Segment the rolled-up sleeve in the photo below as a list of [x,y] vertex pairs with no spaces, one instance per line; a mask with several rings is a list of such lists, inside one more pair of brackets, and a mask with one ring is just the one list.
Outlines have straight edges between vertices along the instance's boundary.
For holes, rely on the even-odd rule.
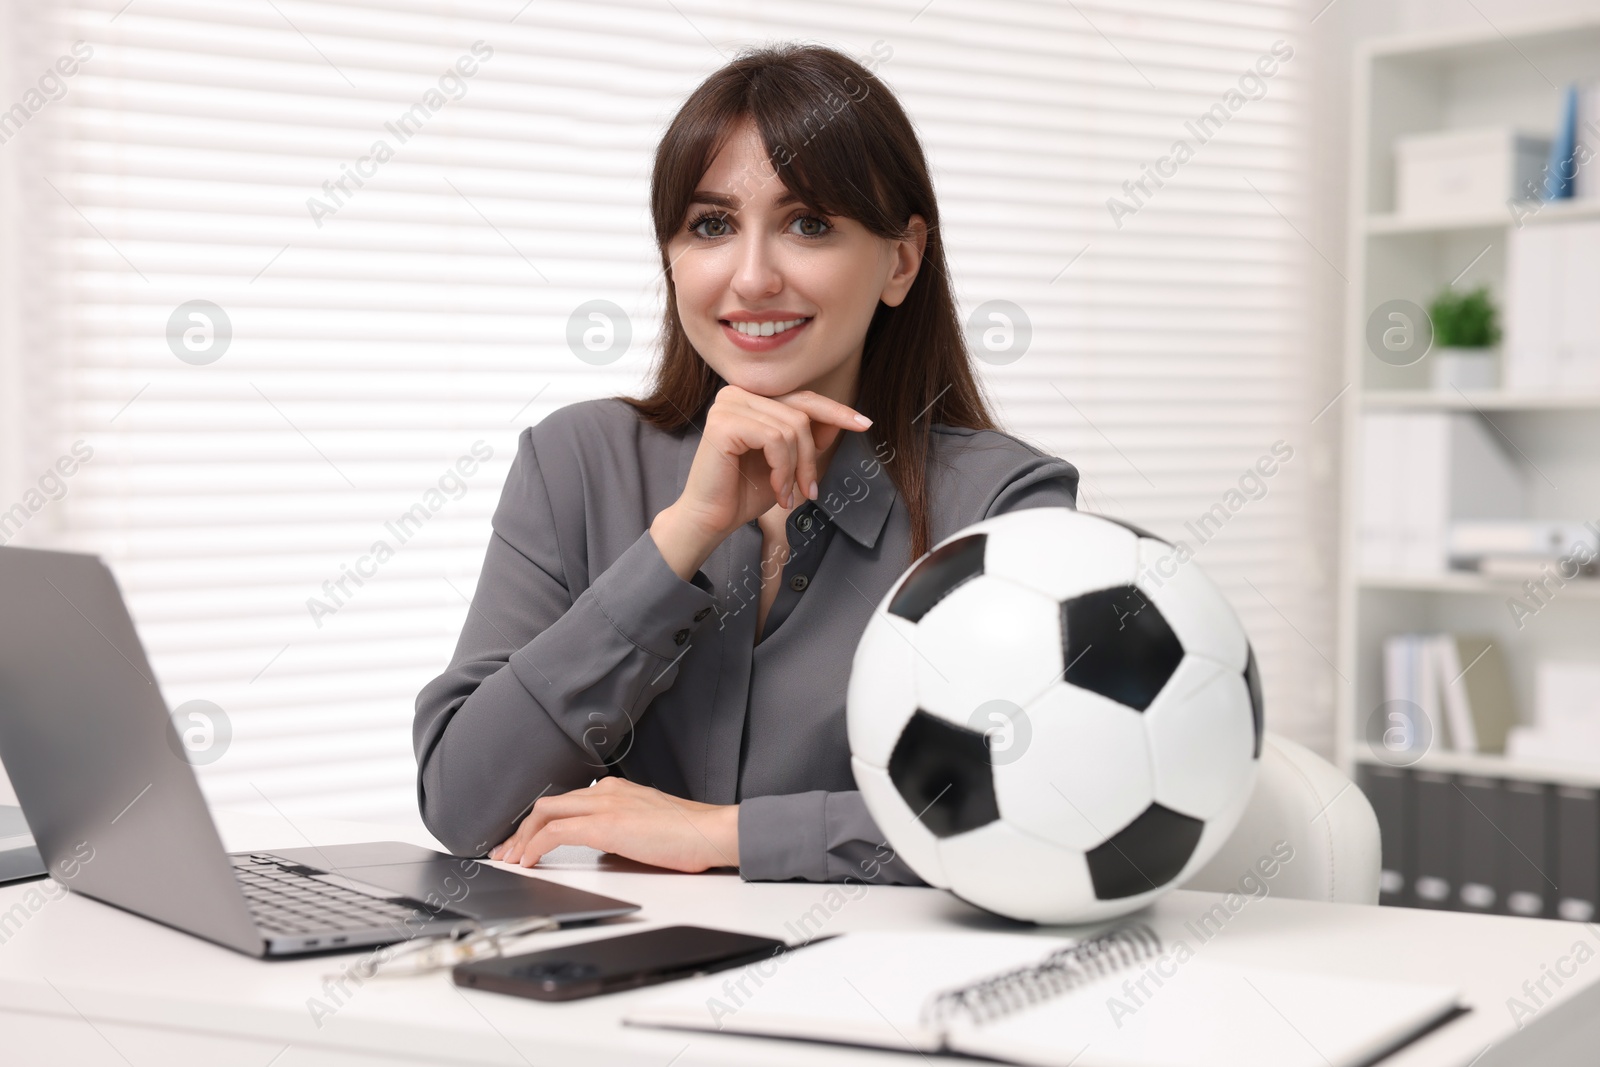
[[[741,876],[747,880],[859,881],[886,884],[926,885],[913,869],[895,854],[857,791],[814,791],[794,794],[751,797],[742,801],[738,817]],[[1028,508],[1053,506],[1075,508],[1079,475],[1072,463],[1038,452],[1012,465],[983,496],[982,507],[971,521]]]
[[493,528],[482,571],[458,644],[448,668],[419,692],[412,736],[418,765],[418,804],[424,822],[441,843],[458,855],[478,856],[509,836],[536,796],[583,787],[606,771],[605,757],[622,742],[651,701],[674,683],[685,643],[713,612],[711,584],[702,572],[685,582],[664,560],[648,529],[575,598],[566,582],[551,494],[538,460],[535,427],[524,431],[492,523]]

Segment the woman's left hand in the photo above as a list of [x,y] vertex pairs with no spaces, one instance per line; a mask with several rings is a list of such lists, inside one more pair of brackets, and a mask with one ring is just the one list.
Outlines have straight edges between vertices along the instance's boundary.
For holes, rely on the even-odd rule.
[[537,863],[545,853],[561,845],[585,845],[659,867],[695,873],[717,866],[738,866],[738,805],[713,805],[678,798],[614,775],[585,788],[539,798],[514,834],[489,852],[489,858],[528,867]]

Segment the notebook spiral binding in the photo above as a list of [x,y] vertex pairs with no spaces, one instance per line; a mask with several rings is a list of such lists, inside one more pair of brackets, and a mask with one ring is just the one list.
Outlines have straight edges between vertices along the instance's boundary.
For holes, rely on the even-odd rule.
[[940,1025],[961,1014],[979,1026],[1070,991],[1103,976],[1156,958],[1163,949],[1158,934],[1142,923],[1122,927],[1060,949],[1038,962],[933,995],[924,1009],[925,1021]]

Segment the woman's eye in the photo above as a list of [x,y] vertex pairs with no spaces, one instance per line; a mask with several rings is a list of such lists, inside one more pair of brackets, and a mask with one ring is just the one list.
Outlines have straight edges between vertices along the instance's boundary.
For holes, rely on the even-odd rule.
[[706,215],[695,220],[689,227],[691,231],[703,237],[711,238],[725,236],[729,231],[728,221],[724,216],[712,215]]
[[792,225],[798,228],[797,232],[802,236],[811,237],[819,237],[826,233],[831,227],[824,219],[813,215],[806,215],[795,219]]

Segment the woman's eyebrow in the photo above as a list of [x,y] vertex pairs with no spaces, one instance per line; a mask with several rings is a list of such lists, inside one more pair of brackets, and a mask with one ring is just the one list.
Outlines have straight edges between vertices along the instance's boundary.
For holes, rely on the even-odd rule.
[[[743,205],[737,196],[702,190],[696,190],[691,197],[690,203],[717,207],[736,212]],[[803,203],[802,198],[789,190],[774,203],[774,207],[780,208],[793,204]]]

